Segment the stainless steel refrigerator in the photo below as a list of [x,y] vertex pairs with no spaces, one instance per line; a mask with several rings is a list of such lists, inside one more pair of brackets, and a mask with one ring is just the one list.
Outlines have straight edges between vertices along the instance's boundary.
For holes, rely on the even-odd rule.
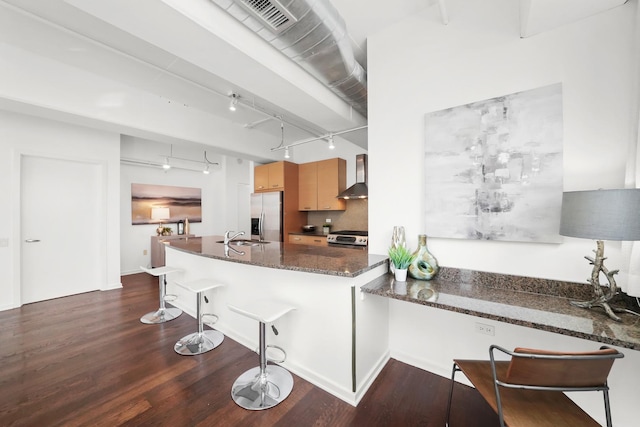
[[266,193],[257,193],[251,194],[251,238],[269,241],[283,241],[283,215],[282,192],[270,192]]

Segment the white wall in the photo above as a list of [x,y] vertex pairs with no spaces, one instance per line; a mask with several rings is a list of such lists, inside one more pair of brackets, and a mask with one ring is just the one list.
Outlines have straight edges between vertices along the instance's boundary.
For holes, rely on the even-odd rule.
[[[139,266],[150,266],[150,237],[156,234],[157,225],[131,225],[131,183],[164,185],[202,188],[202,223],[190,223],[190,233],[197,235],[221,235],[228,229],[236,229],[238,222],[238,204],[237,189],[238,183],[249,183],[249,161],[226,156],[207,153],[207,159],[219,165],[210,166],[210,174],[206,175],[196,170],[201,166],[197,163],[176,161],[172,162],[187,168],[192,167],[193,171],[173,168],[166,172],[162,169],[124,164],[121,167],[120,196],[120,230],[121,248],[120,267],[122,275],[140,272]],[[161,154],[169,154],[172,150],[175,157],[198,160],[204,159],[204,147],[201,151],[192,146],[188,147],[166,144],[123,135],[121,149],[123,158],[153,161],[163,161]],[[176,224],[168,224],[173,230],[177,233]],[[245,202],[248,207],[249,201],[248,196]],[[248,210],[245,214],[249,223]]]
[[[107,172],[103,178],[106,201],[105,223],[94,225],[111,230],[118,230],[120,226],[119,219],[119,154],[120,146],[119,135],[32,117],[0,110],[0,195],[3,201],[0,211],[0,310],[20,306],[20,250],[21,246],[20,229],[20,154],[26,154],[87,161],[104,164]],[[96,287],[102,289],[120,287],[119,262],[119,233],[106,233],[106,242],[98,242],[105,250],[105,257],[102,261],[106,275]],[[66,224],[51,224],[56,227],[67,227],[71,225],[71,221]],[[69,268],[73,268],[73,260],[69,260]],[[25,266],[30,269],[37,266]]]
[[[370,251],[377,253],[386,253],[394,224],[406,226],[408,245],[416,247],[418,234],[423,232],[424,187],[422,171],[429,166],[424,160],[424,118],[426,113],[493,97],[561,82],[563,86],[564,142],[564,189],[571,190],[624,187],[627,155],[635,152],[637,118],[637,37],[634,32],[637,24],[637,1],[563,27],[525,39],[519,39],[518,2],[510,0],[488,0],[480,2],[448,0],[450,24],[443,25],[435,5],[368,38],[369,120],[369,223]],[[452,357],[486,358],[489,343],[562,349],[597,348],[597,343],[496,322],[496,337],[480,337],[474,333],[474,317],[391,301],[390,348],[396,357],[449,377]],[[441,265],[500,273],[583,282],[589,277],[590,267],[583,257],[592,253],[594,242],[565,238],[563,244],[530,244],[429,238],[429,247]],[[622,350],[627,356],[615,364],[612,384],[614,421],[617,426],[632,426],[637,420],[634,409],[638,394],[640,351]],[[583,406],[598,419],[603,419],[601,396],[580,397]],[[622,264],[621,245],[607,242],[608,265],[615,268]],[[397,184],[402,180],[408,184],[402,187]]]

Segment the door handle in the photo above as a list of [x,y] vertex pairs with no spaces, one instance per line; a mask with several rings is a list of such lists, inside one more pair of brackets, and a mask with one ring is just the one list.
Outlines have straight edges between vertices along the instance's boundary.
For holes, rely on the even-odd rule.
[[33,243],[40,242],[40,240],[38,239],[26,239],[25,242],[28,243]]

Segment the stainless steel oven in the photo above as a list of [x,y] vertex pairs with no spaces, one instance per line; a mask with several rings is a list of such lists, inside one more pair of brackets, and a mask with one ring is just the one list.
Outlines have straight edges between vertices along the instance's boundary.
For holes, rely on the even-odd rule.
[[334,231],[328,234],[327,238],[327,242],[329,246],[363,249],[367,247],[368,243],[368,231],[348,230],[340,230],[338,231]]

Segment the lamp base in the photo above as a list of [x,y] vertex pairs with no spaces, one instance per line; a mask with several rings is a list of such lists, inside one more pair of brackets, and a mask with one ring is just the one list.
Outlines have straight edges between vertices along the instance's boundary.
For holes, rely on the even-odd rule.
[[622,313],[628,311],[621,308],[611,307],[608,303],[608,301],[601,301],[599,298],[591,301],[582,302],[580,301],[570,301],[570,304],[577,307],[590,309],[592,308],[599,307],[603,308],[608,316],[612,319],[616,321],[621,322],[621,318],[613,313]]
[[[618,292],[618,288],[614,276],[620,270],[615,270],[609,271],[604,265],[604,245],[603,241],[597,240],[597,246],[595,259],[587,256],[584,257],[594,266],[589,281],[593,287],[596,296],[593,300],[584,302],[574,301],[570,301],[571,304],[578,307],[592,309],[590,308],[599,307],[603,308],[608,316],[617,322],[621,322],[621,318],[614,314],[616,312],[625,312],[626,310],[618,308],[613,308],[609,306],[609,302]],[[608,292],[603,292],[602,288],[599,281],[599,277],[601,272],[606,276],[609,282]]]

